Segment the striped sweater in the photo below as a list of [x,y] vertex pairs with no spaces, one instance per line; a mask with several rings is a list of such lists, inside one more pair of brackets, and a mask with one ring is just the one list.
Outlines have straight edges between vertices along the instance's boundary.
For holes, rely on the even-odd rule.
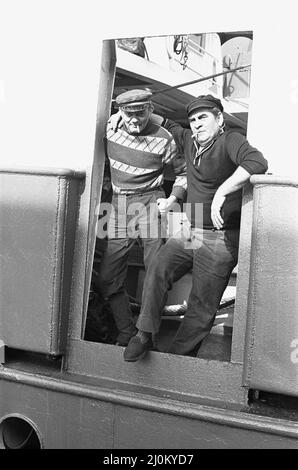
[[164,178],[164,172],[170,168],[173,170],[175,177],[172,193],[178,199],[182,199],[186,190],[186,170],[184,157],[178,155],[177,148],[172,135],[166,130],[160,126],[149,121],[145,129],[139,135],[133,135],[128,133],[122,127],[115,132],[109,123],[107,124],[106,139],[106,153],[110,164],[111,178],[113,190],[114,194],[138,194],[158,189],[163,184]]

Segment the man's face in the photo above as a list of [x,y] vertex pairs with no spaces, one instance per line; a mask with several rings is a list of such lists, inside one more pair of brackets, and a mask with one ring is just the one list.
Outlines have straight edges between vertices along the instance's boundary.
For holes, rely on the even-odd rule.
[[199,109],[201,110],[194,111],[189,117],[190,126],[195,139],[202,146],[206,145],[220,132],[220,128],[223,122],[223,118],[221,113],[215,116],[210,110],[206,109]]
[[152,108],[149,104],[145,109],[141,110],[133,110],[131,111],[120,109],[121,115],[125,126],[128,133],[133,134],[139,134],[147,125],[149,120],[152,113]]

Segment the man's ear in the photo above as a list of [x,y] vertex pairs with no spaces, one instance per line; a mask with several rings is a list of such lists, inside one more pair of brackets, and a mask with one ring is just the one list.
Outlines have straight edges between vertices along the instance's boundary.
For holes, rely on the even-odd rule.
[[149,109],[151,113],[154,111],[154,106],[151,102],[150,105]]
[[220,111],[218,114],[218,123],[220,127],[223,127],[224,123],[224,118],[222,113]]

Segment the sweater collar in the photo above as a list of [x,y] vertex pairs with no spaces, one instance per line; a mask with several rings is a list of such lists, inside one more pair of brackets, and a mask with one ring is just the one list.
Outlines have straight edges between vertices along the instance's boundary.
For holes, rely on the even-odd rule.
[[201,146],[197,143],[195,139],[193,141],[196,151],[193,163],[195,166],[198,160],[198,167],[200,166],[201,160],[203,153],[204,153],[211,148],[215,141],[224,133],[224,129],[221,129],[219,133],[205,146]]

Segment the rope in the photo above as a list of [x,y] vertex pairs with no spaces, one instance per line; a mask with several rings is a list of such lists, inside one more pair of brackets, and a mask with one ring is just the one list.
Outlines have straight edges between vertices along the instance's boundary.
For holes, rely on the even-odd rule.
[[[185,300],[184,302],[181,306],[181,304],[175,305],[169,305],[164,307],[162,314],[164,316],[180,316],[185,314],[187,309],[187,303]],[[221,302],[218,310],[221,310],[235,303],[235,299],[234,297],[225,300]],[[130,302],[130,306],[133,313],[139,313],[142,305],[136,302]]]

